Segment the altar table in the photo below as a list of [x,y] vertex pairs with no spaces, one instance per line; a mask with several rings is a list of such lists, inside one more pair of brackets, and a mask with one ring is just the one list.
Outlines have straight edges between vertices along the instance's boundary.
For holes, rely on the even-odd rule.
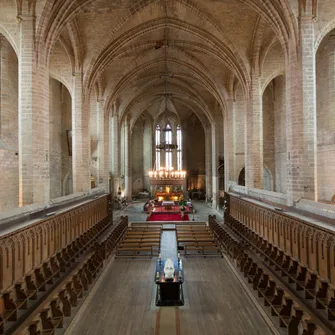
[[173,201],[162,201],[162,206],[174,206],[175,204],[175,202]]

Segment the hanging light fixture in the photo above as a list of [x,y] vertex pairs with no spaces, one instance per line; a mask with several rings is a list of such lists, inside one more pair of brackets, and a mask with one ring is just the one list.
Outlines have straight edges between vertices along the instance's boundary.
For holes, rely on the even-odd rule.
[[[167,0],[165,0],[165,17],[164,34],[164,38],[163,43],[164,49],[165,71],[165,96],[164,94],[165,102],[165,107],[164,111],[165,117],[166,122],[164,128],[161,130],[164,132],[172,132],[172,128],[171,128],[168,116],[168,95],[167,91],[168,87],[168,74],[167,53],[168,42],[167,35],[167,18],[168,20],[167,11]],[[165,141],[155,146],[157,149],[166,151],[175,149],[179,148],[177,144],[168,143]]]

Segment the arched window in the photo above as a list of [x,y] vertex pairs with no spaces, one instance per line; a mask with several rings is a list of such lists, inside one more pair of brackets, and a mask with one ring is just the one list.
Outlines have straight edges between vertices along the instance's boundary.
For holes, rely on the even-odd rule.
[[157,125],[156,128],[155,140],[156,148],[156,170],[160,170],[160,149],[157,149],[157,145],[159,145],[161,141],[160,140],[161,134],[161,130],[159,125]]
[[177,129],[177,147],[177,170],[182,170],[182,137],[181,128],[178,124]]
[[[172,144],[172,129],[170,125],[171,124],[167,124],[164,131],[165,131],[165,140],[166,144]],[[166,150],[166,170],[171,170],[172,166],[172,153],[171,149],[167,149],[169,150]]]

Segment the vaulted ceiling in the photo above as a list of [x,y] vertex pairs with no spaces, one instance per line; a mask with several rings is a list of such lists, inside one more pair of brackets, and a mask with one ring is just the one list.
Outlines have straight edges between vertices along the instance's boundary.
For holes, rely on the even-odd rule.
[[278,1],[246,0],[92,0],[73,1],[63,0],[55,2],[41,18],[44,28],[43,36],[50,53],[50,71],[66,82],[71,83],[71,74],[82,69],[84,76],[84,87],[87,92],[97,91],[100,98],[104,98],[107,110],[112,110],[112,104],[116,103],[119,116],[129,115],[136,119],[143,113],[149,113],[155,120],[164,109],[166,92],[168,108],[173,113],[177,113],[180,119],[186,118],[191,110],[204,122],[212,122],[215,117],[213,111],[217,105],[224,109],[227,99],[235,96],[237,89],[247,96],[250,83],[251,71],[255,64],[263,62],[272,48],[276,48],[276,53],[282,64],[289,34],[295,31],[290,20],[290,11],[296,9],[288,6],[288,0],[279,5]]

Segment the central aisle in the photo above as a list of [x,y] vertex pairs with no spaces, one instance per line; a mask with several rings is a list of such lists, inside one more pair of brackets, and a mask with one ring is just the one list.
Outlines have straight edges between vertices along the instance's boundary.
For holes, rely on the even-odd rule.
[[[126,260],[118,259],[108,266],[84,303],[65,334],[74,335],[127,335],[155,335],[156,319],[158,309],[155,305],[155,295],[154,274],[156,260]],[[184,288],[185,306],[179,307],[180,323],[180,335],[269,335],[271,332],[223,258],[218,258],[198,258],[184,259],[185,281]]]
[[[219,257],[209,258],[182,258],[185,275],[185,282],[183,286],[185,305],[174,309],[159,308],[155,306],[156,287],[154,281],[157,257],[151,260],[137,259],[119,259],[111,261],[107,266],[65,333],[69,335],[165,335],[162,330],[174,329],[177,325],[175,333],[171,331],[170,335],[268,335],[272,333],[224,259]],[[177,255],[177,248],[175,230],[164,230],[161,239],[161,257],[175,259]],[[202,219],[212,212],[206,205],[199,203],[196,219]],[[141,208],[138,204],[122,212],[122,215],[139,216]],[[173,228],[171,224],[166,228]]]
[[175,231],[164,231],[162,232],[161,241],[161,248],[160,253],[161,251],[161,257],[164,259],[168,258],[175,259],[177,258],[177,248],[176,235]]

